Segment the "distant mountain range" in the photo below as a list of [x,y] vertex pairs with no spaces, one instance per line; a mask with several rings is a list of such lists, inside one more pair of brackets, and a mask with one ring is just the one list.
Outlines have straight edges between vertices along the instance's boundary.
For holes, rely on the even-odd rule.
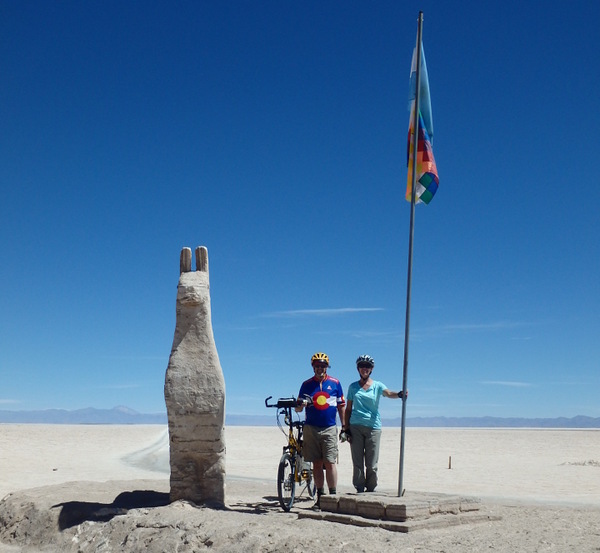
[[[119,406],[112,409],[102,409],[88,408],[76,410],[68,410],[54,409],[34,411],[16,411],[0,410],[0,423],[75,424],[167,424],[167,413],[143,414],[124,406]],[[555,418],[526,418],[476,417],[419,417],[407,418],[406,427],[515,428],[600,428],[600,419],[580,415],[570,418],[563,417]],[[227,414],[226,419],[226,426],[275,426],[275,415],[245,415]],[[383,426],[394,427],[401,427],[401,418],[383,419]]]
[[[511,417],[509,418],[499,417],[423,417],[407,418],[406,426],[415,427],[468,427],[491,428],[577,428],[581,429],[590,428],[600,428],[600,418],[595,418],[579,415],[571,418],[562,417],[554,418],[521,418]],[[400,418],[383,421],[389,426],[400,426],[402,422]]]
[[[407,427],[493,428],[600,428],[600,418],[594,418],[580,415],[570,418],[561,417],[557,418],[516,418],[480,417],[408,417],[406,421]],[[274,424],[276,417],[261,415],[254,416],[234,415],[228,415],[225,422],[231,426],[269,426]],[[401,418],[393,418],[391,419],[382,419],[383,427],[401,427]]]
[[27,423],[50,424],[167,424],[167,413],[143,414],[124,406],[119,406],[112,409],[102,409],[88,408],[73,410],[52,409],[35,411],[14,411],[0,410],[0,423]]

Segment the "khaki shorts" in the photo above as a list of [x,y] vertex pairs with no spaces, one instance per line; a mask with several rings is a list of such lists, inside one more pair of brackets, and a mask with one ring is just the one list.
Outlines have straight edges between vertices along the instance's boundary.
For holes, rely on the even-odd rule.
[[336,426],[326,427],[318,427],[305,424],[304,428],[302,454],[305,461],[312,462],[322,460],[331,463],[336,463],[338,458],[338,438]]

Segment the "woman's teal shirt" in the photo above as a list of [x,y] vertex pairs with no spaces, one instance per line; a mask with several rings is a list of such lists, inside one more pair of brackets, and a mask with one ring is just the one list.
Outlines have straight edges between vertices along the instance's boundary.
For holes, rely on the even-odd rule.
[[373,381],[370,387],[366,391],[361,387],[358,381],[351,384],[348,389],[347,400],[352,400],[352,410],[350,420],[350,425],[360,425],[375,429],[382,429],[381,420],[379,412],[379,402],[384,390],[388,388],[384,384],[378,381]]

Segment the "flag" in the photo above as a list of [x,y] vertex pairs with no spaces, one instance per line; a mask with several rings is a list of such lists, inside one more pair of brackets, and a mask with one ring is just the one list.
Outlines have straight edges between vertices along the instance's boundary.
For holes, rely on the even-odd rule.
[[[433,127],[431,103],[428,79],[428,72],[423,47],[421,44],[420,76],[419,99],[420,112],[423,116],[427,131],[431,140],[433,140]],[[409,87],[409,98],[408,111],[410,112],[414,104],[416,93],[416,77],[417,65],[416,46],[412,57]]]
[[[415,194],[415,203],[429,203],[438,189],[439,179],[432,149],[433,131],[433,126],[427,69],[422,44],[420,44],[421,52],[419,99],[419,111],[417,135],[417,160]],[[408,137],[408,158],[407,162],[408,168],[406,197],[407,201],[411,201],[413,174],[413,159],[415,143],[414,120],[416,97],[417,92],[416,86],[417,57],[415,48],[412,59],[409,92],[410,119]]]

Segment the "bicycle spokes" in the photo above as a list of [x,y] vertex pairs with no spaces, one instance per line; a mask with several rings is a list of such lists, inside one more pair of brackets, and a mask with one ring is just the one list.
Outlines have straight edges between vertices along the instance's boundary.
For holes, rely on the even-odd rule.
[[280,504],[285,511],[289,511],[293,504],[295,496],[296,476],[294,459],[288,453],[284,453],[281,458],[278,470],[278,496]]

